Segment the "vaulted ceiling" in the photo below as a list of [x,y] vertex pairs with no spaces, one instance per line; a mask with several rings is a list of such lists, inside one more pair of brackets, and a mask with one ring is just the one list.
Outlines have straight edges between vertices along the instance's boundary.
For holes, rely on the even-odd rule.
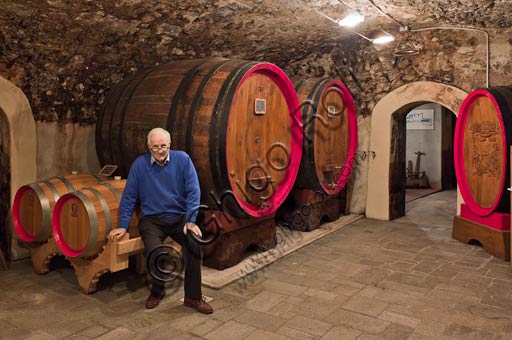
[[[176,59],[199,58],[213,55],[273,62],[282,67],[325,52],[329,53],[335,46],[349,52],[371,44],[358,34],[371,38],[382,30],[398,36],[401,27],[414,30],[437,26],[446,26],[483,29],[499,34],[512,26],[512,0],[268,0],[30,0],[0,0],[0,75],[12,81],[27,93],[37,120],[67,120],[78,112],[86,122],[94,121],[96,111],[105,91],[129,74],[156,64]],[[333,22],[354,11],[364,15],[365,21],[351,31]],[[391,47],[399,46],[397,41]]]
[[[365,22],[353,30],[370,38],[382,29],[395,34],[402,25],[414,29],[435,26],[455,26],[496,29],[512,26],[512,0],[297,0],[204,0],[188,1],[150,0],[77,0],[73,1],[57,0],[0,0],[0,21],[3,25],[3,44],[11,44],[14,39],[20,44],[41,43],[71,43],[77,39],[83,41],[84,48],[91,44],[88,40],[100,45],[114,45],[125,36],[130,41],[144,41],[158,47],[166,47],[175,54],[187,53],[190,48],[203,53],[213,50],[227,50],[235,55],[248,48],[253,54],[276,53],[283,54],[296,52],[301,49],[308,49],[348,39],[362,39],[353,32],[339,26],[319,13],[336,20],[351,12],[356,11],[365,16]],[[17,34],[9,37],[9,31]]]

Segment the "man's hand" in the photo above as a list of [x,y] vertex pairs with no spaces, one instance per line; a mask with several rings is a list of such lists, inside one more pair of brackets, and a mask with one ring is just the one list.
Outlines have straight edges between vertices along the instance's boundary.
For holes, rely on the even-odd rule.
[[202,233],[200,229],[195,223],[191,222],[188,222],[184,225],[183,232],[186,236],[187,232],[188,229],[200,237],[202,237]]
[[112,230],[111,230],[109,234],[109,239],[113,241],[115,237],[116,238],[120,238],[126,234],[126,229],[122,228],[117,228]]

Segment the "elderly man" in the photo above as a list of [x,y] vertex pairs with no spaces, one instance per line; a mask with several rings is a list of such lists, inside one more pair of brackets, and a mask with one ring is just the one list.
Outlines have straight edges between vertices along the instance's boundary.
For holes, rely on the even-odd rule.
[[[185,294],[184,305],[196,309],[199,313],[209,314],[214,311],[204,299],[201,292],[201,251],[200,246],[186,237],[187,231],[202,236],[201,230],[195,223],[200,200],[200,190],[197,174],[191,159],[185,152],[170,150],[171,140],[169,132],[161,128],[154,128],[148,134],[147,139],[148,147],[150,152],[140,156],[132,164],[120,204],[119,213],[119,226],[110,232],[110,238],[121,237],[127,230],[137,199],[139,199],[142,216],[139,222],[139,231],[144,244],[144,253],[147,257],[151,250],[162,244],[164,239],[169,236],[181,245],[185,266],[185,281],[184,286]],[[145,306],[149,309],[157,307],[165,294],[165,287],[164,282],[154,278],[150,294],[146,301]]]

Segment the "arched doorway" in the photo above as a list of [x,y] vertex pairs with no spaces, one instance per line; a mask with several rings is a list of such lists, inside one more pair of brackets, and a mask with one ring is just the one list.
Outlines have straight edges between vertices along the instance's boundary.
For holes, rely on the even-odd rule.
[[[435,82],[414,82],[403,86],[391,92],[378,102],[372,113],[370,145],[370,151],[366,208],[366,217],[387,220],[399,217],[401,213],[405,213],[405,203],[402,183],[405,176],[405,162],[403,158],[405,153],[405,115],[413,108],[428,102],[437,103],[457,114],[462,103],[466,97],[467,93],[455,87]],[[461,201],[460,194],[458,194],[457,207]]]
[[453,143],[456,119],[455,113],[436,103],[428,103],[415,108],[406,115],[406,153],[405,158],[406,164],[405,197],[406,203],[439,191],[457,189],[453,149]]
[[[0,214],[4,216],[0,221],[0,236],[3,243],[6,236],[10,244],[5,245],[9,258],[16,259],[26,256],[27,252],[18,246],[14,238],[3,234],[13,235],[12,227],[11,208],[16,190],[22,185],[36,180],[36,126],[28,100],[21,90],[4,78],[0,77],[0,137],[1,141],[0,150],[0,199]],[[9,194],[4,193],[5,189]]]

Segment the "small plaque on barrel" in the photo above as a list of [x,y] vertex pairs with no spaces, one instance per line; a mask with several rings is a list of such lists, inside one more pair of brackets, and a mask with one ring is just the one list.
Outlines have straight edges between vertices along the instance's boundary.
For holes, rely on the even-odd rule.
[[266,112],[266,100],[264,99],[255,99],[255,114],[258,115],[264,115]]

